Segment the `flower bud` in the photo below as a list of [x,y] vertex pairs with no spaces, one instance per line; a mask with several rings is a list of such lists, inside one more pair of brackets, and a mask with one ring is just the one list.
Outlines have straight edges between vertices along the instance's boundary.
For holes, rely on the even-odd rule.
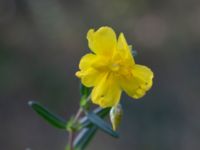
[[116,130],[120,124],[123,113],[123,110],[121,104],[117,104],[117,105],[112,107],[110,111],[110,118],[112,125],[114,131],[116,131]]

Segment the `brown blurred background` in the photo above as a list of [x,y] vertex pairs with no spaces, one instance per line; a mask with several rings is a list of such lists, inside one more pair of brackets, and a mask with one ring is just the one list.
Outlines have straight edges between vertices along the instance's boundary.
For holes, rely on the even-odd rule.
[[78,107],[79,97],[79,80],[74,76],[81,56],[88,52],[86,34],[89,28],[97,28],[103,25],[107,25],[112,27],[118,32],[124,32],[129,43],[134,45],[138,52],[136,59],[137,63],[147,65],[154,71],[155,75],[154,84],[152,89],[145,97],[138,101],[133,100],[124,94],[122,100],[124,111],[123,121],[120,128],[120,139],[114,139],[99,131],[97,135],[88,148],[88,150],[183,150],[200,150],[200,90],[200,14],[200,1],[196,0],[115,0],[108,1],[104,0],[82,0],[78,1],[74,0],[1,0],[0,3],[0,150],[64,150],[67,139],[67,134],[50,126],[35,114],[27,105],[28,100],[37,100],[49,107],[50,109],[67,118],[76,111]]

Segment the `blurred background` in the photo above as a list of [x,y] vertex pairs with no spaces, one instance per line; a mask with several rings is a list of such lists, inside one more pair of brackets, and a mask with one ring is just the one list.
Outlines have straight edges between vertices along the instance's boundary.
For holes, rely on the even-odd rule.
[[78,69],[78,64],[81,57],[89,51],[86,38],[87,29],[93,28],[97,29],[101,26],[106,25],[113,27],[117,33],[124,32],[127,38],[128,43],[134,45],[138,53],[137,57],[135,58],[137,63],[149,66],[155,73],[154,85],[150,92],[143,98],[137,101],[133,100],[124,94],[122,100],[124,111],[123,121],[119,130],[120,134],[120,139],[114,139],[99,131],[97,135],[89,146],[88,150],[164,150],[200,150],[200,123],[199,119],[200,113],[200,78],[200,5],[200,1],[194,0],[112,0],[108,1],[104,0],[82,0],[78,1],[72,0],[1,0],[0,3],[0,150],[63,150],[67,142],[67,134],[50,126],[39,117],[28,107],[27,102],[30,100],[37,100],[62,116],[68,118],[77,110],[79,101],[79,80],[73,75]]

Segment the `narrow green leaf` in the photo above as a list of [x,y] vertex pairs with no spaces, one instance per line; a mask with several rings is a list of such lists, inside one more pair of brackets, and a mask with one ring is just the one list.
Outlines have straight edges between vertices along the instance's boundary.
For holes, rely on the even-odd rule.
[[34,111],[35,111],[44,119],[49,123],[55,127],[61,129],[66,129],[66,121],[64,119],[57,115],[51,112],[46,108],[37,102],[35,101],[30,101],[29,100],[28,105],[32,107]]
[[80,91],[81,95],[80,106],[85,110],[89,110],[90,108],[90,104],[88,100],[91,90],[91,89],[87,87],[82,84],[80,84]]
[[75,149],[82,150],[84,150],[91,140],[93,136],[94,136],[97,131],[97,127],[93,125],[93,126],[89,128],[85,128],[79,133],[74,141],[73,146],[74,144]]
[[[94,113],[100,117],[100,118],[104,118],[105,117],[109,114],[110,108],[101,108],[100,107],[96,108],[93,112]],[[82,127],[90,127],[93,123],[89,120],[87,116],[84,116],[80,121],[80,122],[82,125]]]
[[109,112],[111,108],[103,108],[99,107],[97,108],[92,112],[94,113],[102,118],[104,118],[108,113],[109,115]]
[[80,84],[80,90],[81,96],[88,97],[90,93],[90,88],[87,87],[82,84]]
[[[82,150],[84,150],[91,140],[94,135],[96,134],[97,130],[98,129],[96,125],[95,125],[91,122],[90,121],[87,116],[86,116],[82,118],[80,122],[84,128],[82,130],[77,136],[74,142],[75,149]],[[103,109],[99,107],[97,108],[92,112],[94,113],[102,118],[106,117],[105,116],[109,114],[110,108],[105,108]]]
[[118,133],[112,130],[112,129],[109,124],[108,124],[98,116],[95,114],[91,112],[90,111],[87,115],[87,116],[89,120],[103,131],[112,136],[117,138],[118,137],[119,137]]

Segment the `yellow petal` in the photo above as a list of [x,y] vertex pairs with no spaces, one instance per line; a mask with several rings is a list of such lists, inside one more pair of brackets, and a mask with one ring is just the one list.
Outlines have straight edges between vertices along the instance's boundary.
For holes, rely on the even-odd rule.
[[82,70],[86,70],[91,67],[93,67],[94,68],[102,71],[106,69],[107,64],[109,63],[109,58],[108,60],[107,56],[101,56],[90,53],[85,55],[81,58],[79,65],[79,68]]
[[76,72],[76,76],[80,78],[81,78],[81,81],[85,86],[90,87],[94,86],[100,81],[98,80],[102,80],[104,73],[105,72],[100,72],[97,70],[91,67],[90,68]]
[[107,26],[99,28],[95,33],[94,29],[90,29],[87,34],[87,36],[89,47],[94,53],[102,55],[111,55],[115,49],[116,47],[117,42],[116,35],[112,28],[108,27],[105,27]]
[[93,64],[93,63],[97,57],[96,55],[90,53],[85,55],[81,58],[79,65],[79,68],[82,69],[87,69],[92,66],[90,65]]
[[133,72],[133,76],[142,82],[146,83],[145,84],[140,86],[142,87],[140,88],[148,90],[151,88],[152,84],[152,80],[154,76],[154,75],[150,68],[147,67],[142,65],[137,64],[137,65],[134,66]]
[[134,65],[135,64],[134,59],[132,55],[132,53],[130,48],[126,41],[126,40],[123,33],[120,33],[118,40],[117,47],[118,51],[126,62],[127,63],[130,65]]
[[120,98],[121,94],[121,89],[117,83],[116,83],[114,78],[112,74],[106,73],[104,76],[94,88],[92,91],[92,96],[91,98],[93,103],[100,105],[100,107],[104,108],[106,107],[110,107],[114,106],[119,103]]
[[129,77],[125,77],[125,76],[120,78],[119,81],[122,88],[129,96],[134,98],[137,99],[138,99],[144,96],[149,89],[150,89],[152,85],[153,73],[148,67],[140,65],[135,65],[132,71],[130,76]]

